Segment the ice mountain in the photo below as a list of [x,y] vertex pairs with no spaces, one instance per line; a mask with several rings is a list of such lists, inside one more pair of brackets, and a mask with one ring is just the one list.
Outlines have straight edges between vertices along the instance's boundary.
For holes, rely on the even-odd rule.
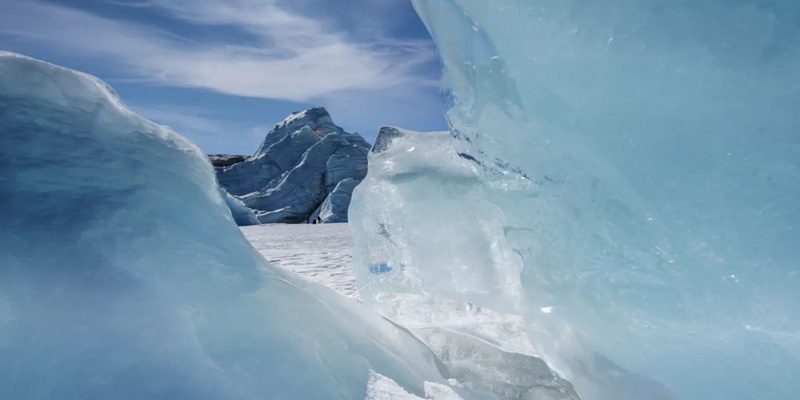
[[[356,274],[364,301],[407,326],[443,333],[424,338],[439,353],[486,359],[473,345],[451,336],[478,338],[491,349],[539,357],[586,400],[707,399],[800,399],[800,269],[800,112],[800,2],[789,0],[719,0],[683,1],[412,0],[435,42],[445,69],[444,85],[453,105],[447,113],[451,134],[400,134],[388,141],[384,151],[371,154],[369,175],[353,194],[351,225],[356,229]],[[487,366],[486,376],[503,376],[500,364],[462,362],[460,366]],[[499,316],[477,324],[486,315]]]
[[254,210],[256,218],[262,223],[282,222],[287,223],[315,223],[346,222],[350,195],[353,189],[365,176],[367,168],[367,153],[370,146],[360,134],[347,132],[333,122],[327,110],[320,106],[304,111],[294,113],[272,128],[255,154],[244,161],[218,170],[218,181],[227,191],[236,196],[249,208]]
[[405,330],[352,301],[270,265],[249,245],[236,225],[218,187],[213,167],[197,146],[167,128],[131,113],[107,85],[93,77],[12,53],[0,53],[0,373],[0,398],[7,399],[250,399],[365,399],[370,381],[380,374],[416,396],[425,396],[427,382],[442,382],[450,374],[430,350]]

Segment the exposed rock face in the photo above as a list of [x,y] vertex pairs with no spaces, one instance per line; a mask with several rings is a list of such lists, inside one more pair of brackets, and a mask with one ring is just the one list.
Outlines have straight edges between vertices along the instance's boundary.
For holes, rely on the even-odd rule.
[[[242,162],[217,170],[220,184],[231,194],[239,197],[247,207],[253,210],[257,219],[262,223],[346,222],[349,203],[349,192],[365,177],[367,170],[367,154],[371,146],[359,134],[351,133],[334,124],[327,110],[320,106],[302,112],[294,113],[272,128],[255,154]],[[323,203],[328,203],[325,213],[321,214]],[[343,180],[348,182],[338,188]],[[316,220],[320,214],[326,217]]]
[[215,154],[208,155],[209,159],[214,167],[225,167],[233,165],[243,161],[248,157],[241,155]]
[[403,132],[397,128],[388,126],[385,126],[380,128],[374,144],[370,150],[374,153],[379,153],[385,151],[389,146],[394,139],[400,137],[404,136]]

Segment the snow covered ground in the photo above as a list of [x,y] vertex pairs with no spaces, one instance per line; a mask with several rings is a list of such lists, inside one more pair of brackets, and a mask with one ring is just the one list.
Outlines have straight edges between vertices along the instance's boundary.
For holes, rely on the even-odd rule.
[[343,223],[335,224],[269,224],[254,226],[241,227],[242,232],[257,250],[268,260],[275,265],[295,272],[305,278],[327,286],[345,296],[358,299],[351,262],[353,245],[352,235],[348,224]]

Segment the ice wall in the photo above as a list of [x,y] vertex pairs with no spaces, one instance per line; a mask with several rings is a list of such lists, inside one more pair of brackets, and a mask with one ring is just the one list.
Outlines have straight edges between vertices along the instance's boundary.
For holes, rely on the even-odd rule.
[[449,132],[417,132],[385,126],[380,131],[372,150],[367,177],[356,190],[351,205],[354,213],[350,221],[357,250],[354,255],[360,297],[422,339],[447,364],[454,387],[488,395],[467,398],[577,400],[578,396],[570,383],[565,381],[546,364],[527,336],[525,320],[520,317],[523,295],[519,276],[521,264],[516,258],[513,248],[505,242],[503,220],[500,210],[485,198],[492,189],[483,182],[486,174],[507,185],[531,185],[530,179],[496,165],[483,163],[469,153],[470,145],[453,138]]
[[405,331],[352,301],[270,266],[242,236],[220,194],[210,162],[196,146],[174,132],[131,113],[105,84],[89,76],[12,53],[0,53],[0,399],[364,399],[372,370],[395,381],[413,394],[424,394],[424,381],[441,382],[444,370],[427,348]]
[[[510,247],[513,258],[470,257],[464,262],[427,263],[418,242],[398,242],[401,251],[383,256],[363,251],[364,259],[379,257],[425,273],[399,288],[389,274],[379,280],[365,272],[359,274],[378,304],[392,294],[410,293],[468,301],[526,315],[536,349],[588,399],[657,398],[698,399],[800,399],[800,307],[800,247],[800,175],[800,3],[794,1],[708,0],[685,2],[615,0],[606,1],[412,0],[437,44],[446,71],[445,88],[453,106],[447,114],[455,137],[474,149],[468,154],[483,165],[507,167],[506,173],[478,172],[484,188],[454,189],[432,178],[420,196],[461,219],[437,219],[442,209],[385,215],[374,209],[359,221],[364,238],[382,237],[383,221],[390,217],[395,232],[437,229],[428,221],[441,222],[438,250],[427,249],[435,260],[457,260],[464,254],[494,254]],[[357,188],[353,203],[365,204],[376,191],[413,198],[415,189],[404,181],[374,174],[377,186]],[[494,280],[480,281],[501,271],[516,272],[521,294],[498,289]],[[518,169],[532,184],[509,177]],[[443,292],[429,290],[453,282]]]

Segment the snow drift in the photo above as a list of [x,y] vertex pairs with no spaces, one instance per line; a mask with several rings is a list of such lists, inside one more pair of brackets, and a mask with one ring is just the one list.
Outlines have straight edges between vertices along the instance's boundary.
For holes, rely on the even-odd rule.
[[0,54],[0,242],[0,398],[171,399],[364,399],[372,370],[395,381],[414,394],[424,394],[424,381],[442,381],[442,370],[431,352],[403,329],[324,288],[305,282],[266,263],[242,236],[220,194],[211,164],[197,147],[165,127],[156,125],[128,111],[107,85],[92,77],[11,53]]
[[[495,347],[539,354],[586,399],[800,399],[800,291],[800,246],[800,175],[800,27],[800,2],[711,0],[687,2],[468,0],[414,0],[414,5],[437,43],[446,73],[452,141],[444,151],[439,140],[411,134],[390,140],[386,151],[372,155],[369,175],[354,193],[351,214],[356,217],[357,273],[364,299],[406,323],[453,327],[460,306],[525,317],[526,329],[502,329],[482,337],[495,339]],[[370,263],[388,263],[392,271],[379,275],[369,273]],[[459,320],[458,332],[474,331],[470,317]],[[529,340],[534,349],[518,345]]]

